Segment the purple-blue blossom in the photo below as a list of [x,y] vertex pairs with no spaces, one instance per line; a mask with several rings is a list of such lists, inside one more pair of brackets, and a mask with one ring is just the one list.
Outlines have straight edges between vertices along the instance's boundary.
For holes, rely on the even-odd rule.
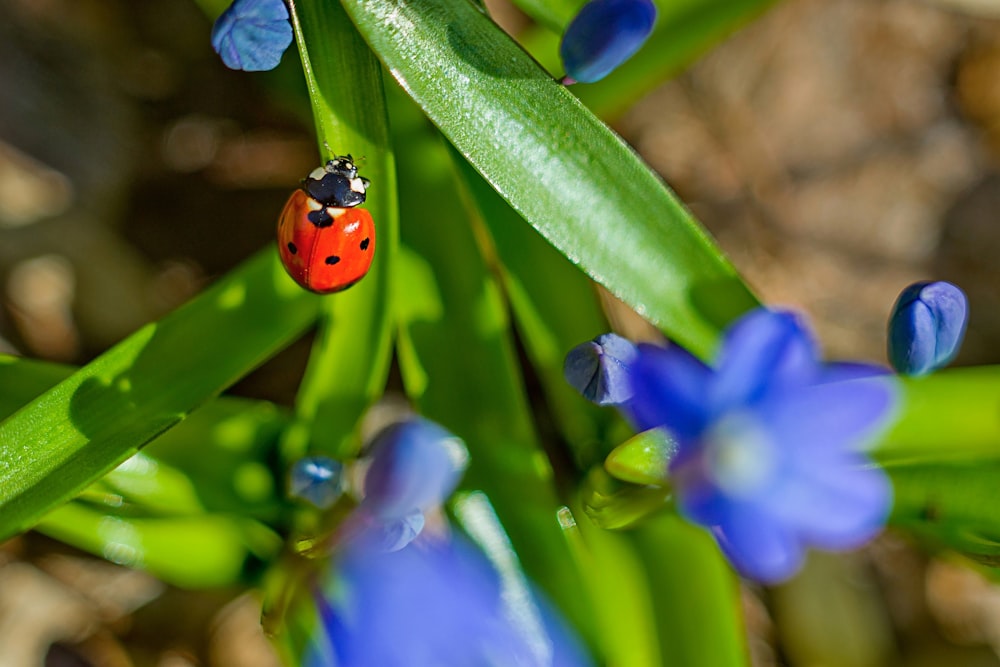
[[421,534],[425,523],[425,513],[442,505],[460,481],[468,464],[468,451],[461,440],[438,424],[420,417],[413,417],[386,427],[376,435],[370,446],[370,462],[364,478],[364,499],[339,529],[337,539],[340,544],[375,552],[388,552],[400,550]]
[[443,503],[458,484],[468,463],[468,452],[463,442],[453,434],[432,421],[416,417],[389,426],[376,436],[370,448],[372,461],[365,478],[365,498],[361,506],[374,515],[387,519],[398,519],[417,511],[423,511]]
[[709,529],[733,565],[746,577],[768,583],[783,581],[798,571],[808,547],[839,551],[860,546],[882,530],[892,504],[892,486],[882,470],[872,466],[862,447],[890,418],[895,398],[893,380],[883,370],[859,364],[822,364],[815,343],[797,315],[758,308],[728,328],[713,368],[676,345],[666,348],[640,344],[638,357],[629,367],[634,396],[622,409],[638,429],[665,428],[677,439],[677,451],[668,469],[679,512],[690,520]]
[[566,83],[578,82],[591,83],[603,78],[637,52],[651,33],[656,17],[656,8],[651,0],[593,0],[585,5],[567,27],[560,45],[560,54],[567,76]]
[[891,312],[888,328],[888,357],[894,369],[901,374],[918,376],[932,372],[950,363],[959,352],[966,329],[968,317],[968,301],[963,291],[953,284],[943,281],[914,283],[902,291]]
[[313,636],[312,647],[303,664],[309,667],[336,665],[340,667],[409,667],[415,665],[518,665],[526,667],[572,667],[592,664],[566,624],[529,588],[527,596],[509,595],[504,580],[480,551],[456,535],[445,541],[423,540],[391,554],[360,548],[350,549],[335,561],[332,575],[314,592],[323,628]]
[[564,376],[568,383],[589,400],[599,405],[617,405],[625,402],[631,397],[631,388],[627,375],[627,365],[637,356],[636,346],[626,339],[613,333],[608,333],[575,347],[566,355],[564,365]]
[[287,8],[282,0],[235,0],[218,18],[213,27],[211,41],[214,49],[230,69],[248,71],[262,71],[274,69],[279,63],[283,54],[292,42],[293,33]]
[[344,489],[342,464],[328,457],[322,456],[308,456],[297,461],[292,465],[289,475],[288,495],[308,501],[320,509],[326,509],[332,506],[342,494]]

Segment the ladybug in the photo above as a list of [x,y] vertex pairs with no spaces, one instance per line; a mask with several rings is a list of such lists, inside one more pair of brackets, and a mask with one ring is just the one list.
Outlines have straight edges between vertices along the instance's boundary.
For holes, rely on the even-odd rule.
[[375,230],[372,216],[367,210],[356,208],[365,201],[369,180],[359,176],[351,155],[336,157],[312,172],[289,198],[280,216],[277,231],[278,248],[283,265],[292,278],[303,287],[316,293],[330,293],[344,290],[358,282],[369,271],[375,251]]

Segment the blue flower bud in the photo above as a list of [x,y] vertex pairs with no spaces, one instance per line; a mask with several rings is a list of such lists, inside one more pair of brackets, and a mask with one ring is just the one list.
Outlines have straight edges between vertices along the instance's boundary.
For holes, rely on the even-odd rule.
[[229,69],[248,71],[262,71],[274,69],[279,63],[284,52],[292,42],[293,34],[287,9],[282,0],[235,0],[216,21],[213,27],[211,41],[214,48]]
[[656,8],[651,0],[593,0],[582,8],[566,29],[560,47],[560,53],[568,79],[586,83],[594,82],[603,78],[637,52],[651,33],[656,16]]
[[342,494],[344,488],[342,464],[325,456],[311,456],[298,460],[291,468],[289,478],[289,494],[293,497],[306,500],[322,510],[331,507]]
[[917,376],[927,374],[948,364],[958,353],[965,333],[968,317],[968,303],[965,295],[959,287],[947,282],[918,282],[903,290],[895,304],[889,319],[888,344],[888,358],[898,373]]
[[631,398],[632,392],[627,370],[628,364],[637,357],[637,347],[625,338],[609,332],[576,347],[567,354],[564,364],[564,376],[568,383],[589,400],[599,405],[618,405],[626,402]]
[[372,462],[366,474],[364,507],[373,515],[382,519],[403,518],[417,511],[422,511],[443,503],[457,485],[468,463],[468,451],[461,440],[434,422],[419,417],[391,425],[377,436],[371,448]]

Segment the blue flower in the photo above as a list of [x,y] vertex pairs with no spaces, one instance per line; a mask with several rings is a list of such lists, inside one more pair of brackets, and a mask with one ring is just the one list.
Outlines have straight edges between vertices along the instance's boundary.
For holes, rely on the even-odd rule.
[[932,372],[950,363],[958,353],[965,333],[968,317],[968,303],[965,295],[959,287],[947,282],[918,282],[904,289],[896,301],[889,319],[888,344],[888,358],[898,373],[918,376]]
[[412,665],[482,666],[493,665],[522,665],[526,667],[591,665],[569,628],[529,589],[527,596],[509,595],[508,583],[477,550],[458,536],[444,542],[426,541],[393,553],[381,553],[353,548],[336,561],[333,575],[316,594],[323,628],[304,664],[308,667],[335,665],[342,667],[408,667]]
[[872,466],[860,447],[886,422],[896,397],[891,377],[874,367],[857,364],[821,364],[814,341],[794,314],[758,309],[741,318],[727,332],[713,369],[680,348],[640,345],[638,358],[630,367],[634,396],[623,409],[638,429],[665,428],[676,438],[678,449],[669,471],[679,511],[690,520],[709,529],[728,558],[743,575],[769,584],[787,579],[799,569],[808,546],[837,551],[859,546],[880,532],[891,508],[892,490],[886,474]]
[[468,451],[460,439],[436,423],[419,417],[414,417],[387,427],[377,434],[370,446],[371,461],[365,475],[363,501],[339,528],[335,541],[343,548],[363,549],[374,552],[388,552],[400,550],[417,537],[424,528],[426,512],[437,508],[445,502],[460,480],[468,464]]
[[564,376],[568,383],[589,400],[600,405],[614,405],[626,402],[631,396],[631,387],[629,383],[626,369],[628,364],[637,356],[636,346],[626,339],[613,333],[608,333],[575,347],[567,354],[564,364]]
[[370,448],[372,461],[365,478],[365,498],[361,506],[377,516],[387,519],[400,519],[416,511],[423,511],[443,503],[458,484],[468,463],[468,451],[460,439],[434,422],[420,418],[413,418],[390,426],[377,435]]
[[339,462],[324,456],[309,456],[294,462],[289,474],[289,493],[292,497],[300,498],[309,502],[321,509],[326,509],[332,506],[343,493],[343,466]]
[[656,16],[656,9],[651,0],[593,0],[584,6],[566,29],[560,45],[560,53],[567,76],[566,84],[576,81],[587,83],[595,82],[603,78],[637,52],[651,33]]
[[213,27],[211,41],[214,49],[221,57],[226,66],[234,70],[259,71],[274,69],[279,63],[284,52],[292,42],[293,34],[287,9],[282,0],[235,0],[216,21]]

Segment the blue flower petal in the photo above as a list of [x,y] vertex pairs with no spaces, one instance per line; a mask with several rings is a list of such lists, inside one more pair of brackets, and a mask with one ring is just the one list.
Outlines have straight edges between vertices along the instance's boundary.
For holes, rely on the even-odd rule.
[[567,28],[560,46],[560,54],[568,77],[576,81],[588,83],[602,79],[638,51],[650,34],[656,17],[656,8],[651,0],[593,0],[584,6]]
[[733,504],[727,517],[713,531],[720,547],[733,565],[742,575],[763,583],[778,583],[791,577],[801,568],[805,555],[804,546],[795,533],[786,526],[761,513],[754,506]]
[[891,371],[883,366],[862,362],[835,362],[822,365],[817,382],[821,383],[840,382],[853,380],[887,376],[891,375]]
[[966,329],[968,317],[968,302],[962,290],[947,281],[916,283],[903,290],[894,306],[889,320],[888,353],[891,364],[900,374],[924,375],[940,368],[951,362],[959,351]]
[[706,412],[705,399],[713,371],[681,347],[675,346],[666,348],[640,343],[637,358],[628,368],[633,394],[632,398],[622,409],[639,432],[664,426],[679,440],[682,450],[686,442],[698,437],[706,425],[708,416]]
[[635,358],[637,354],[636,346],[625,338],[612,333],[608,333],[575,347],[567,354],[564,364],[564,376],[568,383],[589,400],[599,405],[615,405],[624,403],[632,396],[631,385],[628,379],[627,367]]
[[[338,667],[408,667],[414,665],[553,665],[559,667],[579,667],[590,664],[575,637],[550,609],[538,600],[536,607],[542,620],[542,636],[528,636],[512,618],[505,602],[500,576],[480,552],[456,536],[446,543],[416,543],[398,552],[383,554],[352,548],[336,563],[336,577],[328,581],[318,600],[324,631],[336,654]],[[540,640],[551,649],[551,661],[541,662],[531,641]],[[318,658],[306,664],[320,665]]]
[[812,475],[803,475],[797,479],[802,487],[801,496],[804,502],[783,504],[781,508],[783,520],[796,527],[799,535],[811,544],[822,549],[837,551],[857,548],[870,540],[882,531],[891,511],[893,494],[891,482],[881,469],[864,467],[861,459],[843,463],[838,469],[814,470]]
[[758,407],[757,412],[761,421],[767,424],[772,437],[782,442],[791,454],[809,457],[823,457],[825,452],[833,453],[862,450],[869,439],[885,426],[892,417],[898,395],[892,376],[811,385],[798,390],[779,393]]
[[374,553],[387,553],[401,550],[419,536],[425,525],[425,515],[419,510],[402,517],[385,518],[369,515],[363,508],[356,511],[348,523],[343,524],[343,531],[350,543],[347,548],[368,550]]
[[414,418],[388,427],[377,436],[371,447],[372,462],[366,474],[364,507],[366,511],[383,519],[403,518],[418,510],[422,511],[444,502],[458,483],[468,463],[468,452],[461,440],[440,426],[426,419]]
[[818,373],[817,348],[809,332],[794,313],[757,309],[742,317],[727,330],[716,367],[718,373],[711,394],[712,409],[717,414],[736,406],[755,402],[768,392],[783,387],[803,386],[813,381]]
[[213,27],[211,40],[213,47],[220,56],[227,67],[237,70],[250,71],[261,71],[273,69],[278,65],[284,52],[292,42],[293,34],[287,9],[281,0],[235,0],[217,20]]

